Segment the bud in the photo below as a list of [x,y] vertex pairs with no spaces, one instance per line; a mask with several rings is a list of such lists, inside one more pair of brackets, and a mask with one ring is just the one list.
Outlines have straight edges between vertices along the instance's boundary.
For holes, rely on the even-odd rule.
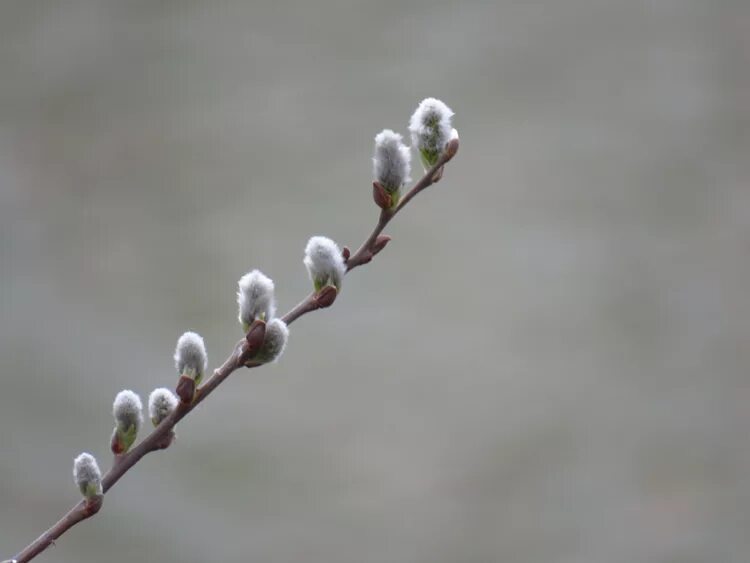
[[128,390],[124,390],[118,393],[113,404],[113,414],[115,421],[115,426],[111,441],[111,448],[113,453],[117,455],[124,453],[132,446],[142,423],[142,404],[138,395],[132,391]]
[[192,404],[195,395],[196,385],[195,380],[182,374],[178,380],[175,391],[177,396],[180,398],[181,402],[187,405]]
[[372,254],[375,255],[382,251],[385,247],[392,239],[389,235],[382,235],[382,234],[377,237],[372,246]]
[[179,375],[194,380],[195,384],[199,384],[207,367],[208,362],[207,355],[203,338],[198,334],[194,332],[185,332],[178,340],[174,355],[175,366]]
[[254,270],[242,276],[238,283],[237,301],[239,306],[239,320],[246,333],[254,320],[259,319],[265,321],[274,317],[276,308],[274,294],[274,282],[258,270]]
[[305,249],[304,263],[308,271],[310,278],[314,285],[315,291],[318,292],[327,285],[334,285],[339,291],[346,271],[346,267],[341,251],[334,241],[328,238],[320,236],[315,236],[309,239]]
[[[384,210],[389,210],[394,206],[391,195],[385,188],[384,186],[377,181],[373,181],[373,199],[377,206]],[[398,200],[398,193],[396,198]]]
[[402,136],[389,129],[385,129],[375,137],[375,150],[373,159],[373,172],[376,182],[382,186],[389,196],[388,208],[394,207],[399,202],[400,190],[404,184],[410,181],[411,163],[411,153],[409,149],[402,141]]
[[262,346],[265,338],[266,324],[263,320],[255,320],[250,326],[245,337],[247,345],[245,349],[244,354],[250,357],[255,355],[255,354]]
[[[154,427],[156,427],[172,413],[178,406],[179,400],[171,390],[164,388],[157,388],[150,394],[148,404],[149,417]],[[175,432],[171,429],[156,443],[156,447],[160,449],[165,449],[169,447],[175,438]],[[194,393],[194,383],[192,379],[184,378],[192,384]],[[191,402],[193,397],[192,394],[187,402]]]
[[149,416],[153,425],[157,426],[174,411],[178,404],[178,399],[171,390],[164,388],[157,388],[150,394],[148,404]]
[[410,119],[409,128],[412,138],[412,143],[419,151],[421,159],[426,170],[435,165],[453,134],[451,119],[454,113],[448,106],[441,101],[434,98],[426,98],[420,104]]
[[[335,286],[329,285],[325,285],[320,291],[316,293],[314,297],[314,301],[316,308],[325,308],[329,307],[334,303],[337,296],[338,291]],[[371,255],[370,258],[371,261]]]
[[81,453],[74,461],[73,473],[74,479],[82,494],[88,500],[103,494],[101,478],[102,480],[101,472],[95,458],[91,455],[87,453]]
[[266,324],[264,343],[254,359],[264,363],[277,361],[283,353],[289,336],[289,330],[285,322],[281,319],[275,318]]
[[448,159],[452,159],[458,151],[459,145],[459,136],[458,132],[455,128],[452,129],[450,138],[445,150]]

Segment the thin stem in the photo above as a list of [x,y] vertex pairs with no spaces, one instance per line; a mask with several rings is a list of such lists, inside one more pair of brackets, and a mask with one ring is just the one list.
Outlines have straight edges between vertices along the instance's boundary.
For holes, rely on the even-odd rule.
[[[142,441],[130,451],[118,457],[112,467],[104,476],[102,480],[103,493],[107,493],[123,476],[147,454],[157,450],[164,449],[165,439],[173,430],[176,424],[193,410],[239,367],[257,367],[262,364],[245,362],[248,343],[243,337],[235,346],[228,358],[196,392],[193,402],[189,404],[182,403],[168,416]],[[420,192],[434,183],[442,174],[442,168],[455,154],[458,147],[458,140],[450,143],[435,165],[423,176],[401,200],[395,209],[381,211],[377,224],[370,235],[347,261],[347,272],[372,260],[379,250],[375,247],[377,239],[392,218],[400,211]],[[83,500],[79,502],[54,525],[18,554],[11,562],[20,563],[27,563],[44,551],[69,529],[98,512],[102,502],[102,497],[98,497],[94,502]],[[331,304],[321,304],[316,298],[319,295],[313,292],[281,318],[288,325],[308,313]]]
[[300,317],[318,308],[314,301],[315,293],[312,293],[281,318],[288,325],[290,324]]
[[17,563],[29,561],[37,556],[70,528],[93,515],[98,511],[101,505],[101,496],[97,501],[89,502],[82,500],[69,510],[58,522],[45,532],[11,561]]

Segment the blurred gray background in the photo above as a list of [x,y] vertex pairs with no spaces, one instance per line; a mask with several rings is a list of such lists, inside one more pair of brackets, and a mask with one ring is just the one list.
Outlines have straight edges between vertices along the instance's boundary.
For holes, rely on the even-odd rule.
[[306,238],[319,233],[356,247],[377,218],[370,194],[372,137],[385,126],[406,133],[406,121],[422,97],[438,96],[455,109],[462,149],[443,177],[387,230],[396,239],[373,264],[350,275],[335,307],[294,324],[290,344],[280,364],[237,374],[181,425],[176,447],[147,458],[108,494],[102,514],[69,532],[39,561],[540,563],[747,562],[750,552],[750,103],[750,7],[745,1],[653,0],[318,2],[18,0],[0,4],[0,559],[16,554],[79,498],[71,477],[72,456],[88,449],[108,468],[111,400],[122,387],[142,393],[176,382],[171,356],[177,337],[188,328],[204,335],[214,367],[241,335],[235,317],[235,280],[255,266],[275,278],[282,312],[294,305],[310,288],[301,260]]

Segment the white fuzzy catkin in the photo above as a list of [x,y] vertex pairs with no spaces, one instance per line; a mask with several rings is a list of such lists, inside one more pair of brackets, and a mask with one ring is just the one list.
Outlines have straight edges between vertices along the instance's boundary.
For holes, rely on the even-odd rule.
[[132,426],[137,434],[143,421],[142,412],[142,405],[140,397],[132,391],[128,390],[123,390],[118,393],[113,404],[113,415],[118,429],[126,433]]
[[412,143],[419,150],[425,165],[432,165],[445,148],[453,133],[451,119],[454,113],[446,104],[436,98],[425,98],[420,104],[410,119],[409,128],[412,138]]
[[239,313],[238,317],[240,322],[246,330],[253,321],[257,319],[267,320],[274,317],[276,310],[274,291],[274,282],[260,271],[256,269],[242,276],[238,283],[237,301],[239,308]]
[[82,453],[74,459],[73,472],[74,479],[82,494],[88,498],[102,494],[101,473],[95,458],[91,455],[87,453]]
[[270,321],[266,326],[265,335],[263,346],[259,354],[261,361],[267,362],[276,361],[280,358],[284,351],[289,335],[289,330],[285,322],[281,319],[275,318]]
[[158,426],[162,421],[174,411],[178,404],[179,400],[172,391],[166,388],[157,388],[150,394],[148,404],[149,416],[154,426]]
[[194,379],[197,383],[201,379],[207,367],[208,361],[204,340],[200,335],[194,332],[185,332],[178,340],[174,355],[175,366],[179,374]]
[[343,277],[347,271],[341,251],[334,241],[326,237],[320,236],[315,236],[309,239],[305,249],[304,263],[317,291],[330,283],[340,290]]
[[403,143],[402,136],[389,129],[385,129],[375,137],[375,148],[373,160],[373,172],[375,179],[391,192],[399,189],[406,183],[410,181],[411,163],[411,153],[409,148]]

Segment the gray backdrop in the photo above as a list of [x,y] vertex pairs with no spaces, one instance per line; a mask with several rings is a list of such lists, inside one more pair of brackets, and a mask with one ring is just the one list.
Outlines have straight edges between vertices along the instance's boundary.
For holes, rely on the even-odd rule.
[[422,97],[439,96],[455,110],[462,148],[442,180],[387,230],[396,239],[372,265],[352,273],[335,307],[294,324],[289,347],[280,364],[237,374],[180,426],[175,447],[147,458],[111,491],[99,516],[71,531],[39,561],[519,563],[745,562],[750,551],[750,298],[750,141],[750,10],[743,0],[343,1],[223,1],[7,0],[0,7],[0,558],[11,557],[79,498],[71,476],[72,456],[89,449],[109,468],[110,401],[122,387],[142,393],[176,382],[171,357],[176,338],[188,328],[204,334],[214,366],[239,337],[233,292],[239,275],[256,266],[275,279],[282,311],[296,303],[310,288],[300,259],[307,237],[321,233],[354,247],[369,231],[377,214],[370,195],[372,137],[385,126],[405,133],[408,117]]

